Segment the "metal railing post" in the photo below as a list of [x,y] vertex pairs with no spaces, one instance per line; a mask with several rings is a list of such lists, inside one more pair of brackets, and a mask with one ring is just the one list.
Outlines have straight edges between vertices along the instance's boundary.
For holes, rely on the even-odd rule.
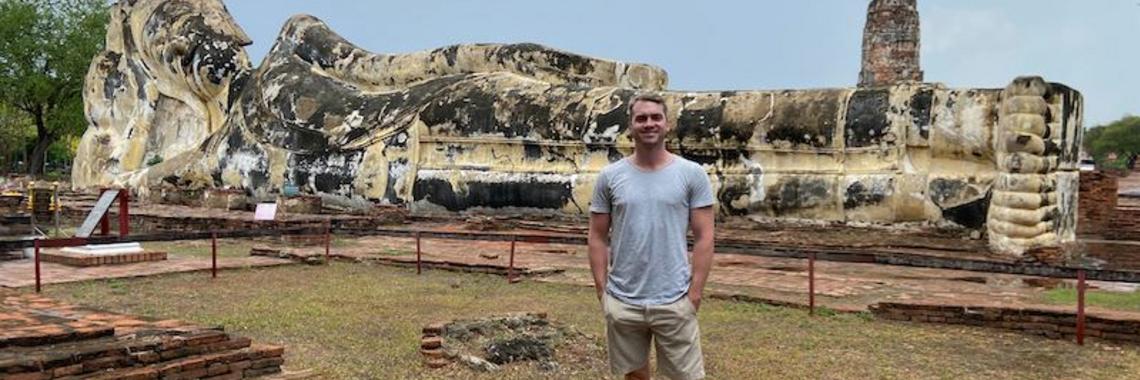
[[507,277],[508,283],[515,283],[514,272],[514,261],[516,248],[516,244],[517,236],[512,234],[510,243],[509,264],[507,272]]
[[212,264],[211,268],[212,278],[217,278],[217,232],[211,232],[211,252]]
[[330,258],[331,236],[331,218],[326,218],[325,223],[325,237],[324,241],[325,245],[325,249],[324,260],[327,266],[330,262]]
[[41,248],[40,239],[36,238],[34,241],[34,260],[35,282],[35,289],[36,293],[40,293],[42,289],[41,286],[41,258],[40,254]]
[[127,188],[123,188],[119,194],[119,236],[122,238],[126,238],[129,234],[129,198],[130,200],[129,191]]
[[809,252],[808,262],[809,292],[809,315],[814,315],[815,303],[815,278],[814,274],[815,252]]
[[1085,325],[1085,303],[1086,277],[1084,269],[1078,269],[1077,290],[1077,296],[1078,300],[1077,313],[1076,340],[1078,345],[1084,345]]

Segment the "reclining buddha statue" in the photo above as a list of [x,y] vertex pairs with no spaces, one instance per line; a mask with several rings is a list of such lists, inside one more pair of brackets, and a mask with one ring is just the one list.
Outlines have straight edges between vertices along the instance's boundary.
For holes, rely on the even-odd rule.
[[85,89],[86,112],[91,123],[80,144],[72,177],[76,187],[125,186],[142,193],[156,184],[242,189],[252,196],[274,195],[286,186],[342,201],[404,205],[417,213],[493,212],[585,215],[597,171],[633,150],[626,133],[628,100],[640,92],[655,92],[665,98],[672,128],[667,140],[670,150],[704,166],[714,184],[719,217],[885,224],[918,222],[951,225],[985,232],[994,251],[1013,255],[1074,240],[1082,98],[1076,90],[1032,76],[1015,78],[1003,89],[958,89],[917,81],[833,89],[684,92],[668,90],[666,72],[655,66],[593,58],[534,44],[465,44],[406,54],[376,54],[351,44],[314,16],[295,16],[286,22],[268,55],[253,69],[243,47],[251,42],[218,0],[122,0],[113,6],[105,51],[93,60]]

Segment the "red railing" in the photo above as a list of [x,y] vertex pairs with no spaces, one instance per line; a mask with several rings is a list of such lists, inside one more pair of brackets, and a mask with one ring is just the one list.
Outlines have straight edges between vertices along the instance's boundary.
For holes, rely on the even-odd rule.
[[[573,244],[574,238],[559,236],[545,236],[529,234],[492,234],[485,240],[509,241],[509,257],[506,278],[509,283],[516,283],[520,281],[515,272],[516,245],[520,242],[540,244]],[[114,242],[120,239],[96,238],[33,239],[34,255],[35,289],[37,293],[42,292],[41,250],[47,248],[71,247],[94,243]],[[309,227],[279,229],[268,233],[263,232],[255,233],[248,231],[209,231],[211,242],[211,278],[217,278],[217,239],[220,232],[227,236],[236,237],[256,237],[311,233],[313,228]],[[1076,344],[1084,344],[1085,326],[1086,270],[1082,268],[1076,268],[1077,292]],[[815,315],[816,308],[815,263],[817,259],[816,252],[810,251],[806,253],[807,269],[808,307],[810,315]],[[425,230],[408,231],[414,237],[416,249],[416,273],[422,274],[423,262],[421,245]],[[331,219],[326,219],[323,224],[324,260],[327,265],[331,259]],[[136,236],[144,241],[170,241],[199,239],[203,233],[184,233],[177,237]],[[445,239],[474,240],[464,234],[427,231],[432,237]],[[121,224],[120,238],[125,237],[127,228]]]

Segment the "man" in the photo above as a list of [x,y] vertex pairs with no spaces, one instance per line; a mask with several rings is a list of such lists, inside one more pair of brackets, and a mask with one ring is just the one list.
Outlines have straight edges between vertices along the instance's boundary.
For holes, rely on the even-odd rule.
[[[607,341],[611,371],[628,379],[650,379],[648,360],[651,341],[656,346],[659,373],[673,379],[699,379],[705,376],[696,315],[712,261],[714,218],[712,208],[714,201],[708,176],[701,166],[669,152],[665,149],[665,137],[670,128],[666,116],[666,106],[662,98],[650,94],[633,98],[629,105],[630,123],[629,132],[634,144],[634,155],[608,165],[599,174],[590,207],[589,258],[596,289],[606,319]],[[691,227],[695,238],[691,265],[688,258],[686,234]]]

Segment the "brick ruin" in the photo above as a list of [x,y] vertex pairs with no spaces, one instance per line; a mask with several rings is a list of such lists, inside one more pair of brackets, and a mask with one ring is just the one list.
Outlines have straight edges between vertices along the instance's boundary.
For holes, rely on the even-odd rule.
[[39,295],[6,293],[0,289],[0,378],[9,379],[181,379],[245,379],[280,373],[285,347],[253,343],[249,338],[232,335],[218,328],[207,327],[177,320],[150,320],[139,317],[85,308],[59,302]]
[[1119,179],[1119,174],[1115,173],[1095,171],[1097,172],[1082,172],[1081,177],[1080,200],[1079,210],[1081,217],[1081,224],[1078,229],[1079,233],[1104,239],[1134,241],[1140,240],[1140,202],[1134,196],[1128,197],[1120,196]]
[[[993,305],[960,305],[884,302],[872,306],[870,310],[876,317],[889,320],[964,325],[1011,330],[1023,333],[1043,336],[1055,339],[1073,339],[1076,334],[1076,318],[1069,309],[1056,307],[1050,308],[1012,308]],[[1135,316],[1109,312],[1097,312],[1086,316],[1085,335],[1108,341],[1132,344],[1140,344],[1140,322]]]
[[920,29],[916,0],[872,0],[868,7],[867,16],[863,35],[861,68],[858,85],[862,87],[888,86],[903,82],[923,82],[923,73],[920,67]]
[[1097,260],[1105,267],[1132,270],[1140,270],[1140,232],[1140,199],[1120,195],[1120,173],[1099,171],[1081,172],[1079,200],[1079,216],[1078,233],[1082,238],[1078,244],[1078,249],[1087,257]]
[[[429,368],[442,368],[456,363],[476,372],[499,372],[505,366],[529,365],[549,377],[561,377],[585,368],[605,366],[602,348],[589,342],[589,338],[582,333],[548,318],[545,312],[533,313],[520,313],[499,317],[431,323],[423,327],[418,349],[423,357],[425,366]],[[565,363],[566,352],[573,352],[575,359]]]
[[1078,234],[1090,234],[1101,233],[1115,229],[1114,225],[1118,203],[1118,183],[1116,177],[1109,173],[1098,171],[1088,171],[1080,173],[1079,203],[1078,208],[1079,215]]

